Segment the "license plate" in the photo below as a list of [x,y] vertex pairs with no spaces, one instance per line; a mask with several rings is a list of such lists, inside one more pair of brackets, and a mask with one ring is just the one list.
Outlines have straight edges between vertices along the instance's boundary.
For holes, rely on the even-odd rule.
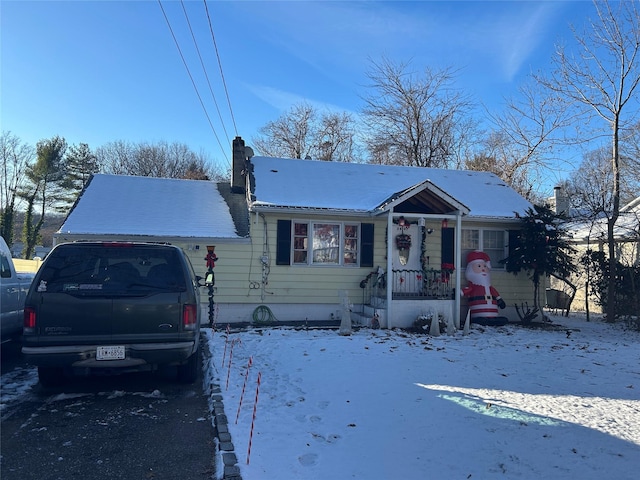
[[125,358],[125,346],[97,346],[96,359],[99,360],[116,360]]

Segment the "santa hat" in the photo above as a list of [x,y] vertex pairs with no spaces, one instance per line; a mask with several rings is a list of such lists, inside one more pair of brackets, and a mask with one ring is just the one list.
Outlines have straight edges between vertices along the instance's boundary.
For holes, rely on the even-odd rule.
[[473,251],[467,254],[467,264],[471,264],[470,263],[478,260],[482,260],[483,261],[491,268],[490,262],[490,258],[485,252],[479,251]]

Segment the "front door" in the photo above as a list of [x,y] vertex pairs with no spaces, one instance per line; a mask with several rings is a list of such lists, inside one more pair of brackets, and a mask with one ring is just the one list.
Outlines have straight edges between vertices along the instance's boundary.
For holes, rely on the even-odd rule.
[[392,238],[393,244],[393,250],[392,264],[393,274],[393,293],[412,295],[418,295],[422,293],[423,287],[423,275],[421,261],[421,246],[422,236],[419,225],[411,224],[402,227],[394,225],[394,230]]

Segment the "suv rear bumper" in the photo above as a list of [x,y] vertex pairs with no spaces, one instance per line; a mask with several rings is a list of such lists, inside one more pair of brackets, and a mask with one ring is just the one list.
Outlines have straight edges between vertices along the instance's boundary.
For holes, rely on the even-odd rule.
[[184,363],[196,350],[198,345],[196,341],[187,341],[183,342],[125,344],[125,358],[116,360],[96,360],[96,353],[99,345],[51,346],[34,347],[24,346],[21,351],[26,357],[28,362],[36,366],[53,367],[102,368],[118,368],[135,367],[148,364],[157,365],[175,365]]

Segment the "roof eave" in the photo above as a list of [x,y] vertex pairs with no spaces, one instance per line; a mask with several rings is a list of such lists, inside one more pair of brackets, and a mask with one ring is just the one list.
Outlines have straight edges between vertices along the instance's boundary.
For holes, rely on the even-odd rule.
[[521,219],[514,216],[513,217],[485,215],[466,215],[465,218],[465,222],[476,223],[494,221],[492,222],[498,221],[504,223],[517,224],[521,223]]
[[297,214],[304,213],[308,215],[324,215],[356,217],[371,217],[376,213],[368,210],[343,209],[302,206],[292,206],[254,203],[249,206],[249,213],[270,213],[293,214]]

